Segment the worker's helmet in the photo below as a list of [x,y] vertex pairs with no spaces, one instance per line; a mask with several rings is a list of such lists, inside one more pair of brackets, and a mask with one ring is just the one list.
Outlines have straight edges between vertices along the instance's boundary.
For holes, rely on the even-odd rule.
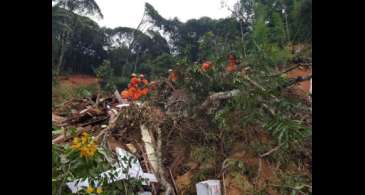
[[131,77],[136,77],[137,76],[134,72],[133,74],[132,72]]
[[172,72],[172,69],[169,69],[168,72]]
[[144,78],[144,75],[142,74],[140,74],[140,78]]
[[231,51],[228,55],[228,58],[231,59],[236,59],[236,55],[232,52]]

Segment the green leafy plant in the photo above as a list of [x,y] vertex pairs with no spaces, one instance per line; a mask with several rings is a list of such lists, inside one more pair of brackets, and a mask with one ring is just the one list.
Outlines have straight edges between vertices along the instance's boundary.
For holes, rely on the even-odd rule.
[[[129,177],[124,180],[108,184],[107,177],[103,178],[99,175],[106,170],[114,170],[108,175],[112,180],[116,175],[115,167],[112,167],[108,157],[108,152],[93,141],[93,137],[84,132],[81,137],[74,136],[72,144],[58,145],[52,144],[52,194],[71,194],[65,183],[76,180],[81,181],[88,178],[90,186],[79,192],[79,194],[114,194],[118,192],[124,192],[123,194],[127,195],[133,193],[133,190],[141,188],[143,180],[141,179],[129,178]],[[131,167],[131,162],[136,161],[135,157],[121,159],[128,165],[122,168],[124,173],[127,173],[129,168]]]
[[113,78],[114,74],[114,70],[113,69],[110,65],[110,61],[108,60],[104,60],[101,66],[98,67],[95,71],[96,76],[101,80],[101,88],[104,90],[109,91],[113,91],[115,88],[115,81]]
[[283,147],[288,147],[290,143],[294,141],[301,140],[311,135],[311,129],[307,128],[302,125],[300,121],[295,120],[291,120],[280,117],[277,117],[272,120],[263,126],[275,137],[279,144],[285,146]]

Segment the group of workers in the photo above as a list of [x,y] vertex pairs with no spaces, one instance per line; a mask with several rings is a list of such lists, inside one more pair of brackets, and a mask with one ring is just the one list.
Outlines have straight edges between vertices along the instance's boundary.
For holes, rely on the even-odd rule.
[[[236,59],[235,55],[232,53],[231,52],[228,56],[228,63],[225,69],[227,73],[232,73],[237,71],[237,64],[239,64]],[[213,67],[213,63],[210,61],[206,61],[202,64],[201,68],[203,72],[207,71]]]
[[129,84],[128,85],[128,89],[126,89],[121,92],[121,96],[123,99],[135,101],[140,99],[142,97],[147,96],[149,91],[148,84],[148,80],[144,78],[144,74],[140,74],[138,78],[134,72],[131,76],[131,79]]
[[[128,89],[126,89],[121,92],[121,96],[122,98],[130,101],[134,101],[138,100],[142,97],[147,96],[150,90],[148,86],[148,80],[144,78],[144,74],[140,74],[138,78],[134,72],[131,76],[130,84],[129,82],[128,87]],[[235,55],[231,52],[228,56],[228,63],[225,68],[226,72],[231,73],[236,72],[237,70],[237,64],[239,64],[236,59]],[[203,72],[207,71],[213,67],[213,63],[210,61],[206,61],[202,64],[201,69]],[[177,79],[177,75],[175,70],[169,69],[169,75],[168,80],[174,83]]]

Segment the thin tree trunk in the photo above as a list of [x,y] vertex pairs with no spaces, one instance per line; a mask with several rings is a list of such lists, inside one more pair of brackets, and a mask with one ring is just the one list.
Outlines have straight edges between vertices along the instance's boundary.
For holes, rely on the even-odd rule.
[[241,42],[243,49],[244,56],[246,59],[246,52],[244,44],[244,37],[243,28],[243,24],[242,19],[240,23],[241,38]]
[[59,58],[57,66],[57,74],[59,74],[60,73],[63,62],[65,50],[66,44],[67,33],[65,31],[63,34],[62,32],[60,43],[61,41],[60,46],[60,51]]
[[285,9],[285,23],[286,29],[287,41],[290,46],[291,44],[292,54],[294,54],[294,45],[293,45],[291,40],[290,37],[288,22],[287,13]]
[[[141,20],[137,27],[133,32],[132,35],[133,35],[132,40],[129,46],[128,50],[130,51],[130,50],[134,43],[136,39],[136,35],[135,35],[137,30],[138,30],[143,23],[146,13],[147,12],[144,12]],[[128,61],[129,57],[129,53],[128,52],[127,59],[127,66],[129,61],[129,59]],[[133,70],[134,73],[136,67],[134,65]],[[137,57],[138,59],[138,56]]]

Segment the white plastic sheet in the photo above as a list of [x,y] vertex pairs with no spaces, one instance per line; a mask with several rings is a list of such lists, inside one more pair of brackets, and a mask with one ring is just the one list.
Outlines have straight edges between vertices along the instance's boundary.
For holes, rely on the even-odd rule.
[[220,184],[220,180],[205,180],[207,181],[203,181],[196,184],[197,194],[198,195],[221,195]]
[[[147,179],[148,182],[144,182],[143,184],[145,185],[149,185],[149,182],[157,182],[157,178],[154,174],[148,173],[143,172],[143,171],[139,162],[137,158],[134,162],[132,159],[131,166],[128,170],[127,174],[123,173],[123,170],[126,170],[127,164],[123,159],[124,158],[128,159],[132,158],[136,158],[133,155],[126,151],[120,148],[116,148],[116,152],[118,156],[118,168],[114,170],[109,170],[102,173],[100,175],[101,178],[107,178],[107,181],[109,184],[114,182],[128,178],[140,178]],[[76,193],[81,190],[87,188],[89,185],[88,178],[83,181],[81,179],[66,183],[67,187],[68,186],[72,193]],[[109,177],[110,173],[114,173],[112,174],[116,177]],[[97,186],[97,182],[94,184]]]

